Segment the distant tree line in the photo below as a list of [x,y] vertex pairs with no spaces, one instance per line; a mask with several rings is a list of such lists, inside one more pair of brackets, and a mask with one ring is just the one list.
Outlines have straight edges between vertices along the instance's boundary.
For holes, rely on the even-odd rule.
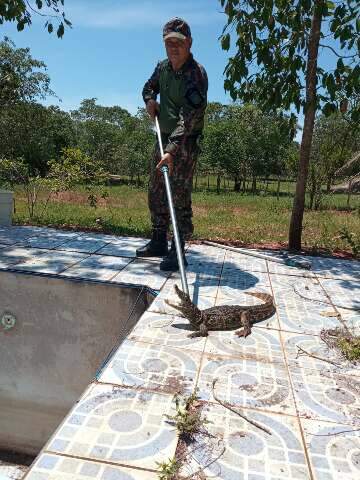
[[[131,176],[139,184],[147,172],[155,141],[155,137],[151,122],[143,108],[133,115],[118,105],[110,107],[99,105],[95,98],[84,99],[77,110],[66,112],[55,106],[46,107],[38,102],[53,93],[50,88],[50,78],[45,72],[45,64],[32,58],[29,49],[19,49],[7,38],[0,43],[0,159],[20,159],[27,167],[30,176],[46,177],[54,161],[62,161],[65,148],[77,149],[110,175]],[[295,129],[283,113],[264,113],[255,105],[210,103],[207,110],[204,132],[196,175],[214,175],[217,180],[217,189],[220,193],[222,179],[232,179],[235,190],[242,193],[250,183],[252,192],[256,192],[258,178],[296,179],[299,157],[299,146],[294,140]],[[341,114],[335,114],[329,117],[319,117],[316,122],[310,169],[309,187],[311,207],[317,208],[323,184],[329,189],[334,179],[334,172],[345,163],[360,146],[358,124],[352,124]]]

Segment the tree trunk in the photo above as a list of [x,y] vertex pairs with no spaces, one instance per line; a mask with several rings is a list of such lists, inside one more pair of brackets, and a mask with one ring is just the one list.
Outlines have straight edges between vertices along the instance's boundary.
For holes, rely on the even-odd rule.
[[195,178],[195,188],[194,186],[195,191],[197,191],[198,177],[198,175],[196,175]]
[[332,182],[332,176],[327,178],[326,193],[329,194],[330,194],[330,190]]
[[280,193],[281,179],[280,175],[278,178],[277,187],[277,199],[279,202]]
[[219,174],[217,177],[217,194],[220,194],[221,182],[221,177]]
[[347,203],[347,208],[350,209],[350,202],[352,187],[352,179],[350,179],[349,182],[348,186]]
[[210,188],[210,178],[208,174],[207,181],[207,186],[209,190]]
[[241,183],[239,178],[238,175],[235,175],[234,182],[234,191],[238,192],[240,191]]
[[256,177],[253,177],[252,182],[252,187],[251,189],[253,194],[255,194],[256,193],[257,183]]
[[308,45],[308,55],[306,75],[306,98],[304,124],[300,152],[300,163],[293,206],[289,232],[289,249],[297,251],[301,249],[301,240],[306,186],[310,156],[316,110],[316,94],[317,76],[316,76],[318,52],[321,29],[322,15],[322,0],[314,0],[314,9]]

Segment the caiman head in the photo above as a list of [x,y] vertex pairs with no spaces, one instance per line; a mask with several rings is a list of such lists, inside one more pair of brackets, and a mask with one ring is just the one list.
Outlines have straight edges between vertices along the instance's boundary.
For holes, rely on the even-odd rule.
[[165,300],[167,304],[181,312],[185,318],[189,321],[192,326],[196,328],[199,326],[202,321],[202,315],[200,310],[191,300],[189,295],[179,289],[175,283],[174,289],[176,293],[180,300],[180,304],[176,305],[169,302]]

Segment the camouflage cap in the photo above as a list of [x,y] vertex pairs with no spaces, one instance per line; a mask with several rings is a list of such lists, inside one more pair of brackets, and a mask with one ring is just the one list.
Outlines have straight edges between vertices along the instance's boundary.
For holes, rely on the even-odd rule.
[[191,31],[189,26],[186,21],[180,18],[176,17],[166,23],[163,29],[163,39],[165,40],[172,37],[184,40],[191,37]]

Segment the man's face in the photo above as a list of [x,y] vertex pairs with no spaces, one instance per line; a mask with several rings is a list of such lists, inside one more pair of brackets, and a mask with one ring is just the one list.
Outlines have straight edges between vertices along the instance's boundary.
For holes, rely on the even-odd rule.
[[187,59],[189,55],[192,41],[189,37],[183,40],[175,38],[169,38],[165,40],[165,45],[168,58],[174,67],[180,67],[184,64]]

